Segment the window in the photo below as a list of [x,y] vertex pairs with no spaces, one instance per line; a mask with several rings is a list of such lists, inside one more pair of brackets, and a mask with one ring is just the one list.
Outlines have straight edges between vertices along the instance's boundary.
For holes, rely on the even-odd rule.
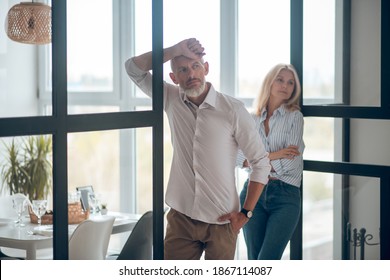
[[237,97],[243,97],[255,98],[259,91],[263,79],[270,68],[279,63],[290,63],[290,0],[264,1],[249,0],[245,1],[238,1],[238,85]]
[[341,94],[339,91],[337,99],[335,88],[335,65],[336,61],[335,54],[335,19],[336,15],[335,4],[336,1],[304,1],[303,34],[303,91],[304,93],[303,104],[328,104],[341,102]]
[[303,259],[308,260],[318,259],[327,260],[333,259],[333,239],[338,237],[334,237],[334,215],[340,215],[339,213],[335,214],[334,212],[333,197],[333,184],[334,186],[333,174],[310,172],[305,171],[303,177]]
[[[113,5],[112,0],[85,0],[81,1],[71,0],[67,2],[68,11],[67,28],[68,44],[67,48],[68,54],[68,91],[73,92],[112,92],[114,88],[113,81],[114,74],[113,69]],[[84,18],[88,20],[79,20]]]

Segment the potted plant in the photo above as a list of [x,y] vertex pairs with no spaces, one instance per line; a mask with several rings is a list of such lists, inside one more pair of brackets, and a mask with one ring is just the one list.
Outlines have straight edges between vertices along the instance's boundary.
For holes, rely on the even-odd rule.
[[106,203],[102,203],[101,206],[101,215],[106,215],[108,211],[107,206],[107,204]]
[[51,163],[52,143],[51,137],[43,136],[30,136],[19,142],[18,142],[13,139],[10,144],[5,144],[6,150],[6,158],[5,162],[1,163],[2,188],[8,188],[10,195],[17,193],[24,193],[30,200],[45,199],[51,190],[52,184],[52,165]]

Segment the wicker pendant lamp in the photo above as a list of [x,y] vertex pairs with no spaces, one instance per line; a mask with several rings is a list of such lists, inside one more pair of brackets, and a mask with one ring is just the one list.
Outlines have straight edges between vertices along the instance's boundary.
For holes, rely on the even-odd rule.
[[31,44],[46,44],[51,43],[51,7],[42,3],[21,2],[21,3],[14,6],[8,12],[5,23],[6,33],[11,40],[22,43]]

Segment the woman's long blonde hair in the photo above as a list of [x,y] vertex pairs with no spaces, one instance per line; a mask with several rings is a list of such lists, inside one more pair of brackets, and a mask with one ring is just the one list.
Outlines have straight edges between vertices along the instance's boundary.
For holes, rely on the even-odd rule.
[[266,108],[270,98],[271,92],[271,87],[281,70],[285,69],[291,71],[293,74],[295,82],[295,86],[292,94],[290,98],[286,101],[285,105],[288,110],[292,111],[296,110],[300,110],[299,104],[301,92],[301,86],[299,78],[296,70],[293,65],[289,64],[277,64],[267,74],[264,79],[258,95],[253,104],[254,109],[254,113],[259,116],[264,108]]

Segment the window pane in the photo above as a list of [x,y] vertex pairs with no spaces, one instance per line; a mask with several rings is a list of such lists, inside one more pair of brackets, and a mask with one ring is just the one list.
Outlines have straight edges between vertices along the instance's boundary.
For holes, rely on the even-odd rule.
[[[335,146],[334,141],[335,134],[334,123],[334,119],[330,118],[309,117],[305,117],[304,122],[304,134],[305,150],[303,154],[304,159],[309,160],[334,161],[334,150]],[[341,134],[341,130],[337,132]]]
[[40,113],[38,109],[38,102],[36,90],[37,88],[37,81],[34,73],[36,66],[34,59],[36,56],[28,51],[24,52],[20,48],[19,51],[8,51],[7,56],[12,59],[12,57],[24,57],[23,63],[24,67],[15,67],[11,65],[6,65],[3,69],[0,62],[0,118],[13,117],[38,116]]
[[153,191],[152,162],[152,143],[153,139],[152,134],[152,128],[138,128],[136,136],[137,147],[136,154],[136,175],[137,181],[136,185],[137,187],[136,194],[137,212],[142,213],[153,209],[152,201],[153,203],[152,195]]
[[68,90],[80,92],[96,92],[113,91],[113,33],[112,0],[67,0],[67,10],[68,72]]
[[[13,5],[18,4],[14,1],[0,1],[0,21],[2,24],[2,32],[0,38],[0,118],[13,117],[17,117],[36,116],[41,115],[37,95],[37,89],[39,88],[38,77],[38,66],[37,62],[39,58],[40,50],[46,46],[40,46],[15,42],[8,38],[4,29],[4,25],[8,11]],[[48,96],[48,101],[51,102],[51,96]]]
[[[134,15],[135,19],[135,38],[134,42],[135,52],[135,56],[152,50],[152,0],[135,0],[135,11]],[[135,86],[135,96],[138,97],[148,98],[141,90],[132,83],[131,83],[134,88]],[[151,100],[149,100],[149,101],[151,105]]]
[[[242,230],[241,230],[238,236],[236,248],[235,259],[242,260],[246,260],[248,259],[247,254],[247,248]],[[236,184],[237,192],[239,195],[243,188],[245,182],[248,178],[248,171],[245,169],[240,168],[236,168]]]
[[94,106],[90,105],[88,106],[84,106],[78,105],[80,106],[69,106],[68,110],[69,112],[69,114],[79,114],[98,113],[117,112],[119,112],[119,107],[117,106]]
[[[68,192],[74,192],[78,186],[92,186],[94,190],[99,196],[101,201],[107,204],[108,211],[132,213],[136,213],[141,214],[148,210],[152,210],[152,145],[151,128],[137,128],[135,129],[130,129],[88,132],[72,133],[68,135]],[[110,242],[109,251],[114,252],[119,252],[127,238],[129,233],[111,235]]]
[[[197,0],[195,6],[193,1],[189,0],[164,0],[164,46],[168,47],[184,39],[193,37],[199,40],[204,47],[206,55],[203,57],[209,64],[209,73],[206,79],[212,83],[217,90],[219,89],[220,65],[220,0]],[[164,76],[167,81],[172,81],[167,77],[170,70],[170,65],[166,63],[164,70]],[[188,17],[195,18],[192,20]],[[188,12],[190,8],[190,15]]]
[[[380,230],[380,180],[377,178],[372,178],[356,176],[350,176],[349,194],[350,212],[349,218],[350,228],[350,235],[347,230],[347,236],[349,236],[350,259],[356,259],[379,260],[380,256],[379,236]],[[354,241],[357,241],[357,246],[354,246]],[[365,240],[367,242],[359,242],[359,240]],[[370,204],[370,208],[366,206]]]
[[366,164],[373,164],[390,166],[390,150],[388,147],[388,141],[390,138],[390,122],[387,120],[375,120],[355,119],[351,119],[351,141],[350,146],[351,162]]
[[[198,39],[204,45],[206,54],[204,59],[209,62],[210,68],[210,72],[207,76],[207,80],[211,82],[216,89],[219,89],[219,65],[220,31],[219,0],[198,0],[194,6],[193,1],[185,0],[166,0],[164,3],[164,47],[168,47],[182,40],[193,37]],[[136,19],[135,28],[135,45],[136,55],[152,50],[152,1],[136,0],[135,4],[136,8],[135,19]],[[172,83],[168,73],[171,72],[170,63],[164,63],[164,79],[168,82]],[[189,6],[191,6],[191,15],[198,18],[198,20],[189,20]],[[136,88],[136,96],[145,97],[145,95]]]
[[[341,181],[341,175],[305,171],[303,181],[303,259],[307,260],[320,259],[324,260],[341,259],[342,251],[342,232],[345,231],[347,236],[346,244],[349,249],[349,259],[380,259],[379,237],[380,213],[380,179],[357,176],[349,176],[349,185],[343,191]],[[349,207],[347,214],[342,211],[342,194],[346,195],[349,199]],[[364,238],[365,235],[366,241],[363,248],[359,238]],[[349,224],[342,224],[345,219]],[[365,207],[370,204],[372,207]]]
[[85,186],[92,186],[95,192],[101,195],[110,211],[121,211],[119,197],[120,189],[119,174],[120,170],[119,151],[119,131],[114,130],[112,131],[86,132],[68,134],[68,191],[72,192],[76,191],[76,187]]
[[52,209],[52,201],[51,197],[52,191],[52,139],[51,135],[39,135],[37,136],[24,136],[0,138],[0,184],[1,188],[0,195],[7,195],[15,193],[24,193],[30,200],[39,199],[49,199],[49,208]]
[[[152,197],[152,129],[147,128],[143,129],[138,129],[136,141],[137,145],[137,176],[138,180],[137,189],[137,212],[143,212],[152,209],[152,201],[148,199]],[[163,143],[164,151],[164,195],[169,178],[171,167],[173,151],[171,141],[171,132],[166,114],[164,112],[164,134],[163,138],[164,144]],[[141,111],[150,110],[150,107],[137,107],[136,110]],[[146,169],[145,166],[151,166]],[[149,176],[145,176],[146,173]]]
[[[303,259],[310,260],[318,259],[327,260],[333,259],[333,228],[334,224],[333,219],[333,174],[321,173],[304,171],[303,180]],[[340,236],[335,238],[341,239]]]
[[305,0],[304,5],[303,34],[303,90],[304,104],[314,104],[335,103],[335,23],[335,1]]
[[238,97],[255,97],[258,93],[263,79],[271,67],[278,63],[290,63],[290,0],[264,1],[250,0],[238,1],[239,8],[238,23],[239,33],[238,48],[238,78],[239,88]]
[[[2,211],[0,217],[5,218],[13,218],[17,221],[17,215],[8,196],[17,193],[23,193],[31,201],[35,199],[48,199],[48,205],[47,210],[53,211],[53,200],[52,196],[53,190],[52,180],[53,176],[52,163],[52,135],[38,135],[36,136],[24,136],[0,138],[0,207]],[[2,247],[2,252],[11,256],[26,258],[26,251],[17,249]],[[52,258],[52,248],[42,249],[37,250],[37,258]],[[27,230],[32,227],[16,227],[19,235],[23,236],[28,234]],[[22,219],[27,225],[27,221],[31,220],[27,207],[22,214]],[[53,218],[48,215],[43,218],[43,223]]]
[[351,25],[351,105],[356,106],[380,106],[381,102],[381,42],[385,37],[381,38],[381,12],[385,14],[381,6],[382,1],[376,0],[370,1],[351,1],[352,10]]

